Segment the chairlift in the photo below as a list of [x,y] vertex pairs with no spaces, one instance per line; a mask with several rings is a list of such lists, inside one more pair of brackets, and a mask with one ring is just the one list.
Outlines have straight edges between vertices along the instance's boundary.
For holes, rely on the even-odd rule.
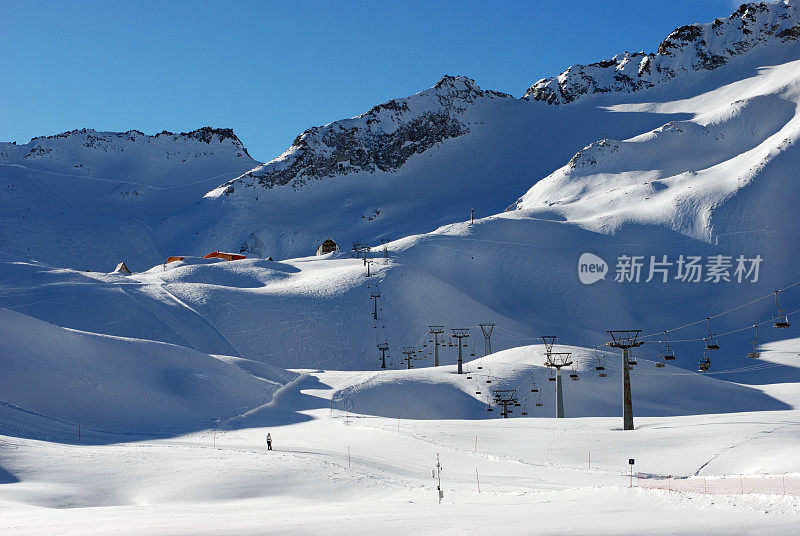
[[708,358],[705,354],[705,349],[703,355],[703,356],[698,363],[698,372],[708,372],[711,363],[710,358]]
[[535,405],[538,407],[541,407],[543,405],[542,402],[541,395],[540,393],[538,400]]
[[467,377],[468,380],[472,379],[472,377],[473,376],[469,375]]
[[598,347],[594,347],[594,355],[597,361],[597,364],[595,368],[596,371],[600,371],[605,370],[604,364],[604,360],[605,358],[604,354],[599,353]]
[[478,367],[477,365],[477,369],[483,369],[483,367],[479,365]]
[[522,416],[526,416],[528,415],[526,407],[525,409],[524,407],[521,413]]
[[658,368],[662,368],[666,367],[666,364],[663,362],[659,360],[655,362],[655,367]]
[[760,353],[757,351],[756,346],[758,335],[758,325],[754,323],[753,327],[755,328],[755,335],[752,341],[753,351],[748,353],[746,357],[750,359],[757,359],[761,357]]
[[492,383],[492,380],[491,379],[487,379],[485,382],[485,383],[489,384],[487,383]]
[[638,362],[635,357],[631,356],[629,360],[628,361],[628,365],[630,366],[634,366],[638,364]]
[[607,374],[604,372],[600,372],[598,375],[599,378],[603,378],[607,377]]
[[487,407],[487,411],[490,412],[494,411],[493,410],[493,408],[489,407]]
[[573,368],[569,375],[570,380],[574,381],[578,381],[579,379],[579,377],[577,373]]
[[481,391],[476,391],[476,395],[478,395],[482,394]]
[[667,336],[668,330],[664,330],[664,336],[662,342],[662,353],[661,357],[666,361],[675,359],[674,353],[670,344],[667,340]]
[[713,334],[710,329],[710,317],[707,317],[707,328],[709,335],[708,337],[703,339],[706,341],[706,350],[719,350],[719,345],[715,342],[713,338]]
[[775,317],[775,320],[772,325],[776,328],[789,328],[790,324],[788,318],[788,316],[778,303],[778,295],[779,291],[777,289],[775,292],[775,300],[777,309],[777,313]]
[[476,355],[473,351],[473,353],[470,353],[470,357],[476,357]]

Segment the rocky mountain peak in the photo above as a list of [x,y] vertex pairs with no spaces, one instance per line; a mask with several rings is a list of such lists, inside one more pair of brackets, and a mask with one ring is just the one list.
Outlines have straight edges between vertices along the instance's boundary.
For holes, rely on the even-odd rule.
[[391,172],[396,170],[412,156],[446,140],[467,134],[470,129],[469,110],[479,99],[512,98],[504,93],[482,90],[471,78],[448,75],[439,80],[433,87],[409,97],[387,101],[354,118],[342,120],[320,127],[312,127],[298,136],[290,148],[277,158],[221,186],[221,192],[229,196],[238,186],[270,188],[290,184],[295,188],[300,187],[312,180],[332,176],[362,172]]
[[655,53],[624,53],[607,60],[587,65],[574,65],[556,77],[539,80],[528,89],[523,98],[555,104],[567,104],[590,94],[617,92],[628,93],[644,90],[689,72],[716,69],[757,47],[795,43],[800,37],[800,11],[796,6],[796,0],[785,0],[777,4],[761,3],[742,4],[728,19],[717,19],[711,23],[686,25],[676,29],[663,40]]

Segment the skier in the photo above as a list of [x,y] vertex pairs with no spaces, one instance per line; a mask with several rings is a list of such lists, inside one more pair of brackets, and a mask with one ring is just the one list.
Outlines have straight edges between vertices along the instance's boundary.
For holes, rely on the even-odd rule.
[[267,433],[266,439],[268,450],[272,450],[272,441],[271,434],[269,433]]

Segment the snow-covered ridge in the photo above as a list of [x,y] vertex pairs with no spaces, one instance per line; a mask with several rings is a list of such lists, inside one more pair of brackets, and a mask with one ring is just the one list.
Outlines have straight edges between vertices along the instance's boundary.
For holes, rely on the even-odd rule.
[[[90,129],[78,129],[54,135],[36,137],[26,144],[16,144],[16,142],[0,142],[0,163],[27,163],[45,160],[61,160],[69,153],[73,157],[80,153],[122,153],[151,144],[167,158],[179,152],[197,154],[197,156],[215,156],[222,152],[238,158],[251,158],[246,149],[231,129],[217,129],[207,126],[189,132],[175,133],[166,131],[153,135],[148,135],[134,129],[124,132],[107,132]],[[75,162],[75,167],[81,167],[79,162]]]
[[555,104],[569,103],[591,94],[616,92],[629,93],[640,91],[693,71],[713,70],[756,48],[771,45],[795,44],[800,36],[800,11],[796,6],[796,0],[786,0],[777,4],[759,3],[743,4],[727,19],[717,19],[711,23],[686,25],[674,30],[659,46],[655,54],[640,52],[619,54],[610,59],[592,64],[572,66],[558,76],[541,80],[532,85],[523,98]]
[[293,187],[303,186],[310,179],[360,172],[394,171],[404,164],[412,155],[421,153],[440,142],[466,134],[470,129],[470,123],[464,114],[478,99],[512,98],[507,94],[483,90],[471,79],[460,76],[444,76],[434,87],[407,98],[395,99],[376,106],[367,112],[354,118],[337,121],[326,126],[310,128],[297,137],[290,148],[275,159],[225,184],[221,189],[226,194],[234,193],[237,185],[271,187],[292,183]]

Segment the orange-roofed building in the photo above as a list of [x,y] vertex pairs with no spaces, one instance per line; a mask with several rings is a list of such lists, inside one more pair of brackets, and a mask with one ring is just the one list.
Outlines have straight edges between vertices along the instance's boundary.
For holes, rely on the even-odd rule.
[[226,252],[214,251],[204,256],[203,258],[218,258],[229,261],[239,260],[246,259],[245,255],[230,253]]

